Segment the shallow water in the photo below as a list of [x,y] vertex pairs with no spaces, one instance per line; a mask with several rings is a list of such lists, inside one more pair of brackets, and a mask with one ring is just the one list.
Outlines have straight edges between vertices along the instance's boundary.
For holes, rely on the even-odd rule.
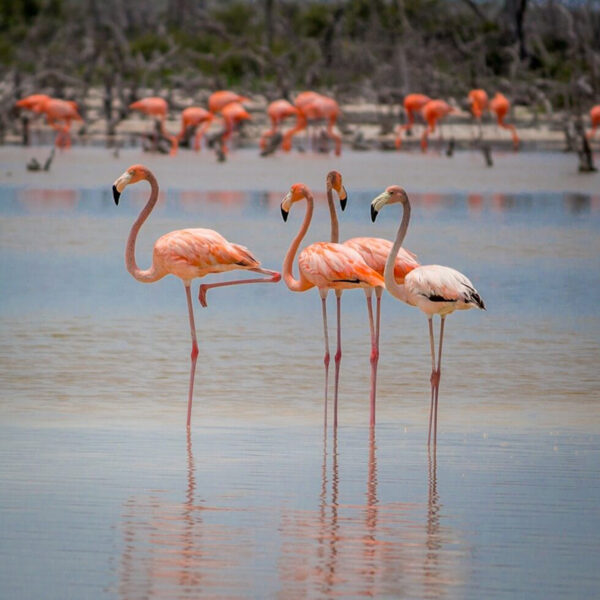
[[[598,555],[600,320],[596,309],[600,286],[600,198],[579,194],[411,194],[414,212],[405,245],[424,263],[446,263],[470,276],[489,310],[457,312],[448,318],[445,338],[437,456],[428,455],[426,444],[430,362],[426,318],[384,295],[376,440],[368,439],[369,333],[363,292],[346,292],[343,297],[343,352],[338,433],[323,439],[323,346],[318,292],[292,294],[282,283],[210,290],[207,310],[195,304],[200,349],[191,439],[186,441],[184,428],[190,343],[183,286],[173,277],[145,286],[130,278],[123,264],[124,245],[131,224],[146,199],[146,187],[129,187],[117,209],[107,188],[45,189],[0,186],[0,365],[1,398],[0,582],[8,597],[225,598],[403,597],[408,598],[592,597],[600,588],[595,559]],[[159,205],[142,230],[136,257],[146,267],[154,240],[164,232],[184,227],[210,227],[251,249],[267,268],[278,268],[304,213],[298,204],[284,225],[278,211],[284,189],[218,192],[166,188]],[[340,216],[342,239],[361,234],[393,238],[400,218],[398,207],[385,208],[374,225],[369,221],[369,202],[381,189],[349,190],[348,210]],[[307,242],[328,238],[327,211],[321,193]],[[335,340],[333,298],[329,300],[331,339]]]

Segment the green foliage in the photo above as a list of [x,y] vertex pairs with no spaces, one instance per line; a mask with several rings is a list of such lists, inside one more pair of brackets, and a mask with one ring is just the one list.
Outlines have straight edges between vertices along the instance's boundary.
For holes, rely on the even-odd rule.
[[156,52],[160,53],[164,53],[168,50],[169,46],[165,38],[154,33],[144,33],[134,38],[130,43],[130,51],[134,54],[141,52],[145,59],[150,59]]
[[40,0],[0,0],[0,30],[7,30],[15,26],[22,24],[28,24],[36,17],[40,10]]
[[252,27],[252,24],[255,13],[253,6],[248,3],[238,1],[226,3],[225,7],[219,8],[212,11],[212,16],[225,27],[228,34],[234,36],[245,36]]

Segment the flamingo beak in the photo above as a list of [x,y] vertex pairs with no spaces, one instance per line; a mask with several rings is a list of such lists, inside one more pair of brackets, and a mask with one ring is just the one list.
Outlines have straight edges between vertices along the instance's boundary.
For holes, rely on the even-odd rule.
[[377,215],[383,206],[385,206],[390,200],[390,194],[386,191],[385,191],[374,199],[371,203],[371,216],[372,222],[375,222]]
[[281,212],[284,222],[286,222],[288,217],[290,208],[292,203],[292,193],[290,190],[286,195],[281,204]]
[[375,222],[378,212],[372,204],[371,206],[371,216],[372,222]]
[[284,209],[282,205],[281,207],[281,211],[282,217],[284,222],[287,222],[287,217],[288,219],[289,212]]
[[113,192],[113,197],[116,205],[118,206],[120,196],[124,188],[130,183],[132,178],[132,174],[128,171],[126,171],[115,181],[112,188]]
[[339,196],[340,206],[342,211],[344,211],[347,203],[347,194],[345,189],[342,185],[340,191]]
[[113,196],[115,204],[118,206],[119,203],[120,193],[117,189],[115,185],[113,185],[112,188]]

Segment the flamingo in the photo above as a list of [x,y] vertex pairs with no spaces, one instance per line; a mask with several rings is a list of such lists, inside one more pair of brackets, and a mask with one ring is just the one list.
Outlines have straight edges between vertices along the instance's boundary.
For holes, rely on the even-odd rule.
[[[327,416],[327,403],[328,369],[330,360],[326,308],[326,300],[329,290],[336,290],[336,295],[346,289],[373,287],[384,287],[383,277],[368,266],[359,253],[349,247],[337,243],[327,242],[313,243],[302,250],[298,256],[299,280],[294,277],[292,267],[298,248],[308,229],[311,221],[314,207],[314,198],[309,188],[301,183],[295,183],[290,189],[281,204],[282,218],[286,221],[292,205],[305,198],[307,204],[306,213],[299,232],[292,242],[286,254],[283,264],[283,279],[289,289],[294,292],[303,292],[313,287],[317,287],[321,298],[325,347],[324,363],[325,369],[325,421]],[[334,427],[337,427],[337,393],[334,399]]]
[[48,125],[57,131],[55,142],[56,147],[68,148],[71,147],[70,128],[72,120],[83,121],[82,117],[79,115],[76,102],[48,97],[39,101],[33,108],[34,112],[45,113]]
[[299,109],[284,99],[279,99],[270,103],[267,108],[267,114],[271,122],[271,128],[264,132],[261,136],[259,144],[261,149],[266,148],[267,139],[276,134],[278,130],[278,127],[282,120],[290,116],[297,115]]
[[488,96],[485,90],[481,89],[471,89],[468,94],[468,101],[470,105],[471,111],[476,120],[480,121],[482,117],[484,112],[488,109]]
[[129,105],[129,110],[136,110],[155,118],[159,121],[162,135],[171,141],[171,146],[170,155],[175,155],[178,147],[178,138],[167,133],[165,127],[165,123],[168,111],[168,107],[167,103],[163,98],[157,97],[146,97],[134,102]]
[[[431,381],[431,397],[429,421],[428,446],[431,442],[433,421],[433,443],[436,444],[437,434],[437,417],[439,385],[441,373],[441,361],[444,327],[446,316],[456,310],[464,310],[476,307],[485,310],[484,302],[471,282],[466,276],[454,269],[445,266],[431,265],[420,266],[410,271],[404,278],[404,284],[397,284],[394,274],[396,258],[406,235],[410,218],[411,207],[408,195],[401,187],[395,185],[389,187],[371,202],[371,217],[374,222],[379,211],[387,204],[401,203],[403,207],[403,217],[394,244],[385,264],[384,276],[386,289],[395,297],[411,306],[415,306],[425,313],[428,319],[432,364]],[[441,320],[440,327],[438,358],[436,364],[432,317],[436,314],[440,315]]]
[[209,111],[214,114],[219,112],[227,105],[233,102],[241,103],[248,102],[250,99],[235,92],[227,90],[220,90],[211,94],[208,101]]
[[396,130],[396,136],[395,143],[396,149],[400,149],[402,141],[401,135],[403,130],[410,132],[414,123],[416,113],[422,110],[423,106],[432,99],[423,94],[414,93],[416,94],[408,94],[404,99],[403,104],[407,119],[407,122],[403,125],[399,125]]
[[222,150],[226,155],[228,151],[227,144],[232,135],[236,124],[244,120],[250,120],[251,117],[241,104],[237,102],[232,102],[224,106],[220,111],[225,123],[225,129],[222,135]]
[[51,99],[51,97],[45,94],[31,94],[17,101],[15,104],[16,107],[28,110],[35,112],[40,112],[39,107],[42,104]]
[[490,110],[496,114],[498,126],[509,130],[511,133],[514,149],[517,150],[520,144],[520,140],[518,136],[514,125],[505,123],[504,119],[510,108],[510,102],[502,93],[497,92],[490,102],[489,105]]
[[183,281],[186,295],[192,344],[187,416],[187,429],[191,424],[191,415],[194,380],[198,349],[190,287],[192,279],[212,273],[219,273],[239,269],[252,271],[270,276],[265,278],[238,280],[200,285],[199,300],[202,306],[207,307],[206,292],[211,288],[241,284],[278,282],[281,276],[278,272],[262,268],[259,261],[243,246],[229,242],[216,231],[208,229],[186,229],[173,231],[162,236],[156,241],[153,251],[153,261],[151,267],[145,270],[139,268],[135,259],[135,244],[139,230],[153,209],[158,199],[158,183],[152,172],[143,165],[132,165],[113,183],[113,195],[116,206],[125,187],[143,180],[148,181],[151,187],[151,193],[148,201],[131,228],[126,247],[126,267],[130,274],[137,280],[143,283],[151,283],[159,280],[169,274],[175,275]]
[[325,119],[327,122],[327,128],[326,133],[335,143],[335,153],[338,157],[341,153],[341,137],[335,132],[333,128],[341,112],[338,103],[333,99],[311,91],[300,93],[294,103],[298,111],[296,125],[285,133],[283,138],[282,147],[286,152],[291,150],[292,139],[295,134],[305,129],[309,120]]
[[454,112],[454,108],[444,101],[435,99],[425,104],[422,110],[423,116],[428,126],[423,133],[421,139],[421,148],[424,153],[427,149],[428,145],[428,135],[435,132],[436,123],[450,113]]
[[587,139],[591,140],[595,134],[597,128],[600,127],[600,104],[593,106],[589,112],[592,127],[587,134]]
[[206,130],[210,125],[214,118],[214,115],[202,107],[193,106],[187,108],[182,111],[181,120],[181,130],[177,137],[179,143],[185,135],[188,128],[193,127],[197,129],[194,137],[194,150],[199,151],[202,137]]

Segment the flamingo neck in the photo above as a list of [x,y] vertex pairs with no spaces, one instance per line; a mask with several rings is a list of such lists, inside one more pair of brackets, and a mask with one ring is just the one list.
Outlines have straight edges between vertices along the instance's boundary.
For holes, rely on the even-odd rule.
[[328,184],[327,193],[327,197],[328,205],[330,213],[331,225],[331,232],[330,241],[333,243],[339,243],[339,225],[335,206],[331,187]]
[[135,246],[138,233],[142,225],[146,220],[153,209],[158,199],[158,184],[153,174],[147,171],[145,178],[150,184],[151,188],[150,198],[132,226],[126,245],[126,268],[133,277],[140,282],[149,283],[156,281],[162,278],[166,274],[160,272],[154,264],[147,270],[143,270],[138,267],[135,257]]
[[306,196],[307,206],[304,220],[298,233],[291,243],[283,262],[283,278],[288,288],[292,291],[301,292],[313,286],[302,281],[302,275],[299,280],[294,278],[292,270],[294,259],[299,246],[302,240],[305,236],[310,224],[312,217],[314,205],[314,200],[312,195],[309,191]]
[[391,294],[402,301],[407,302],[407,294],[405,286],[397,283],[394,273],[395,262],[400,249],[405,238],[409,223],[411,210],[410,201],[407,199],[403,206],[403,213],[401,223],[394,243],[387,259],[384,271],[384,277],[386,288]]

